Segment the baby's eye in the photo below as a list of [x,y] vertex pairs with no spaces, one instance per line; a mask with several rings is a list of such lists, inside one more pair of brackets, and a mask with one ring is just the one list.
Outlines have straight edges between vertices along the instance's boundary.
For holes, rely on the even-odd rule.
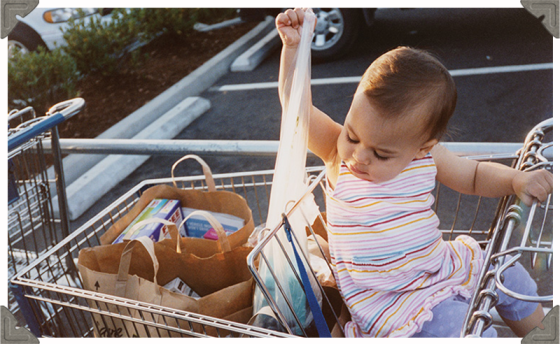
[[373,152],[375,157],[380,160],[383,160],[384,161],[389,159],[389,157],[382,156],[380,155],[375,151]]
[[353,140],[347,133],[346,137],[348,142],[353,143],[351,144],[356,144],[360,142],[356,140]]

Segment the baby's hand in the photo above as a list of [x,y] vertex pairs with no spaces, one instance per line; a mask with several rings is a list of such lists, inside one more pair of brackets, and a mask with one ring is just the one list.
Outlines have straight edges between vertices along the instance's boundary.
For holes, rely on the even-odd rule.
[[278,14],[276,18],[276,26],[284,46],[297,47],[301,39],[301,35],[304,19],[304,10],[300,8],[297,8],[293,10],[289,9],[283,13]]
[[513,178],[512,183],[513,188],[516,194],[521,200],[525,204],[530,206],[534,200],[538,200],[540,202],[544,202],[552,191],[553,187],[553,175],[548,171],[542,169],[536,171],[519,173]]

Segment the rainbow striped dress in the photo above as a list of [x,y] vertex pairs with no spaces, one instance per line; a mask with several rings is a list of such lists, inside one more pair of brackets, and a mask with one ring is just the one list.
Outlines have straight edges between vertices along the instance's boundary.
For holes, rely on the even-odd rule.
[[327,187],[327,216],[329,245],[333,269],[338,287],[353,319],[345,325],[345,337],[409,337],[421,330],[423,323],[432,319],[431,309],[440,302],[456,294],[470,298],[483,262],[483,254],[477,242],[469,236],[459,236],[453,241],[444,241],[438,228],[439,219],[431,207],[435,199],[431,193],[435,185],[436,167],[432,157],[429,153],[425,158],[414,160],[394,179],[378,184],[354,177],[342,161],[337,183],[333,189]]

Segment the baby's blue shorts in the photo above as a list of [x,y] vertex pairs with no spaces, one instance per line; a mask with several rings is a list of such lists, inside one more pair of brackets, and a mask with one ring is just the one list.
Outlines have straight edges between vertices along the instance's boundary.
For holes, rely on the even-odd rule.
[[[460,337],[461,329],[467,313],[470,300],[459,295],[455,295],[441,302],[432,309],[433,316],[432,320],[424,323],[421,332],[415,334],[413,337]],[[495,307],[502,318],[515,321],[520,320],[532,314],[538,306],[538,303],[521,301],[506,295],[498,289],[497,291],[499,299]],[[524,295],[537,296],[537,286],[535,282],[521,264],[517,262],[514,265],[504,271],[504,286],[510,290]],[[497,337],[497,332],[492,326],[482,333],[482,337]]]

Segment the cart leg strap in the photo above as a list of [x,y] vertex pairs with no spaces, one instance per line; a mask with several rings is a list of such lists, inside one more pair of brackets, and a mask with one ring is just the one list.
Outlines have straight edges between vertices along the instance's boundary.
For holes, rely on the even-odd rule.
[[305,293],[320,337],[331,337],[331,334],[317,299],[312,288],[305,268],[303,262],[300,257],[291,236],[292,229],[285,214],[283,214],[283,218],[284,226],[288,240],[292,246],[297,263],[298,268],[303,284]]
[[42,333],[38,322],[34,315],[35,313],[28,299],[24,295],[23,287],[9,282],[9,287],[13,294],[18,304],[26,322],[31,333],[37,337],[41,337]]

